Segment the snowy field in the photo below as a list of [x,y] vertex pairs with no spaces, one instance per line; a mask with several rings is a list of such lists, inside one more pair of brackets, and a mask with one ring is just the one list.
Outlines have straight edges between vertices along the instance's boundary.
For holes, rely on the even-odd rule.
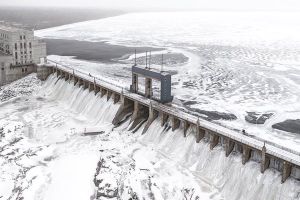
[[[290,130],[282,131],[271,127],[275,124],[289,120],[298,120],[300,113],[300,67],[300,30],[299,13],[269,12],[196,12],[185,13],[181,12],[165,13],[136,13],[67,25],[38,31],[37,35],[46,38],[76,40],[93,42],[106,41],[112,44],[117,44],[127,46],[143,46],[165,48],[164,52],[156,52],[156,54],[164,53],[184,55],[188,60],[183,59],[171,62],[177,58],[167,59],[164,69],[176,74],[173,77],[173,93],[177,99],[181,100],[182,106],[191,110],[201,116],[206,111],[216,111],[222,113],[235,115],[236,120],[217,119],[218,123],[240,130],[245,129],[249,135],[284,146],[300,152],[300,126],[298,121],[282,124],[288,127],[295,127]],[[124,63],[109,64],[80,60],[70,57],[53,55],[49,58],[103,77],[124,85],[130,85],[130,67],[133,62],[132,57],[121,59]],[[160,67],[160,56],[153,53],[153,67]],[[143,59],[143,53],[137,57]]]
[[[232,153],[227,159],[224,152],[220,146],[211,151],[208,142],[203,140],[198,145],[195,141],[195,131],[190,129],[185,139],[181,128],[173,132],[167,126],[161,128],[159,118],[152,124],[145,135],[141,135],[143,127],[133,132],[127,130],[129,126],[129,120],[117,128],[112,126],[111,122],[120,105],[107,100],[106,95],[102,98],[98,95],[78,87],[52,76],[43,84],[38,81],[26,89],[31,95],[22,94],[22,86],[30,80],[37,80],[33,74],[2,88],[6,90],[19,91],[18,95],[0,104],[0,199],[48,200],[119,199],[191,199],[195,200],[204,199],[218,200],[222,199],[239,200],[261,200],[282,199],[286,200],[299,199],[300,183],[292,178],[281,184],[281,173],[273,169],[268,169],[264,174],[260,173],[260,164],[250,160],[246,165],[242,165],[240,154]],[[84,134],[84,131],[97,130],[97,135]]]

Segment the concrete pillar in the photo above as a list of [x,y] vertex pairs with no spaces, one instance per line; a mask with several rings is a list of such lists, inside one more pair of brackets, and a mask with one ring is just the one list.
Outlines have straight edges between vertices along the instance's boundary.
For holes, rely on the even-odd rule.
[[132,92],[137,93],[138,91],[138,75],[136,74],[132,74],[132,89],[131,87],[132,91]]
[[119,125],[121,122],[125,120],[127,116],[129,116],[132,112],[133,114],[133,109],[134,105],[133,101],[130,100],[125,97],[124,96],[122,93],[120,97],[121,101],[121,105],[117,112],[116,116],[114,118],[112,123],[115,125]]
[[94,90],[94,84],[89,82],[89,90],[90,92]]
[[283,183],[287,180],[291,173],[292,168],[292,164],[286,161],[283,161],[283,167],[281,183]]
[[190,126],[189,122],[185,120],[183,120],[184,132],[184,137],[188,136],[187,135],[187,131]]
[[217,134],[213,133],[211,133],[210,136],[210,149],[212,150],[219,142],[219,136]]
[[100,87],[96,85],[95,86],[95,90],[94,88],[95,95],[100,91]]
[[262,150],[261,154],[262,152],[261,167],[261,173],[265,173],[263,172],[268,168],[270,163],[270,159],[266,154],[266,146],[264,145],[262,149]]
[[112,91],[108,90],[107,91],[107,101],[111,98],[112,94]]
[[74,76],[74,86],[77,84],[78,80],[78,78]]
[[147,121],[146,124],[145,128],[143,130],[142,134],[146,133],[146,132],[152,123],[158,116],[158,112],[154,110],[151,102],[150,101],[149,110],[149,116]]
[[114,103],[115,105],[118,101],[119,103],[120,98],[120,95],[118,93],[114,92],[113,93],[112,97],[113,97]]
[[145,78],[145,97],[147,98],[151,98],[152,96],[152,79],[150,78]]
[[180,124],[180,120],[174,116],[171,116],[171,119],[172,131],[174,131],[179,128]]
[[161,126],[165,126],[164,125],[167,121],[169,116],[167,116],[169,115],[161,111],[160,113],[161,119]]
[[93,86],[95,95],[96,95],[98,91],[96,89],[97,85],[96,84],[95,78],[94,77]]
[[234,148],[234,143],[235,145],[234,141],[230,140],[232,139],[226,138],[225,143],[225,154],[227,158],[233,150]]
[[72,81],[73,77],[73,75],[69,74],[69,83]]
[[197,120],[196,129],[196,143],[199,143],[202,138],[204,138],[205,134],[205,130],[204,130],[200,128],[200,124],[199,120]]
[[83,85],[84,89],[87,89],[89,86],[89,82],[88,82],[85,80],[83,80]]
[[251,156],[251,150],[247,145],[243,145],[243,149],[242,160],[242,164],[245,165],[246,163],[247,162],[248,162]]
[[132,117],[132,121],[134,121],[138,116],[138,115],[140,108],[141,105],[136,101],[134,101],[134,109]]
[[148,109],[144,106],[138,102],[136,101],[134,101],[134,108],[133,113],[131,119],[131,123],[130,121],[131,125],[129,129],[128,129],[129,131],[134,129],[140,124],[144,121],[146,121],[147,118],[149,113],[148,114]]
[[64,72],[60,70],[60,78],[64,78]]
[[100,89],[101,95],[102,98],[105,94],[106,96],[107,90],[103,88],[102,88]]
[[66,72],[65,75],[65,81],[69,80],[69,73]]
[[83,85],[84,84],[82,79],[79,78],[78,83],[79,81],[79,87]]

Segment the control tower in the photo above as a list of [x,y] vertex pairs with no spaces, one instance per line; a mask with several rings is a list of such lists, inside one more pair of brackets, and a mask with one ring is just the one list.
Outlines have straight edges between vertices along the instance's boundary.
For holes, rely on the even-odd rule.
[[132,84],[130,87],[131,92],[138,93],[139,93],[138,88],[138,82],[139,77],[144,77],[145,79],[145,92],[144,96],[147,98],[154,99],[153,94],[152,84],[153,80],[159,81],[161,86],[160,89],[160,99],[155,99],[162,103],[167,103],[172,102],[173,98],[171,94],[171,76],[169,73],[165,72],[160,72],[156,70],[152,69],[149,68],[151,67],[146,68],[140,67],[135,64],[135,65],[132,66]]

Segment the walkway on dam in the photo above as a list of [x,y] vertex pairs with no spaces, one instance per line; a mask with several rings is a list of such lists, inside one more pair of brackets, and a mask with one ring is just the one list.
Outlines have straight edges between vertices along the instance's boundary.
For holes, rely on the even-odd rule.
[[[148,106],[151,104],[154,110],[161,111],[170,115],[174,116],[179,119],[187,121],[193,124],[199,123],[199,126],[223,136],[246,145],[252,148],[261,150],[264,146],[264,142],[258,139],[254,138],[241,134],[241,132],[235,131],[217,124],[201,119],[186,112],[177,108],[154,101],[155,100],[148,99],[142,96],[131,92],[127,89],[121,87],[121,86],[114,84],[102,79],[94,77],[87,73],[73,69],[72,67],[62,65],[54,61],[49,61],[52,63],[59,69],[70,74],[74,74],[87,82],[94,83],[103,87],[107,89],[123,95],[127,98],[138,102],[141,104]],[[273,156],[289,162],[299,167],[300,167],[300,157],[299,152],[294,152],[290,150],[275,144],[265,143],[266,153]]]

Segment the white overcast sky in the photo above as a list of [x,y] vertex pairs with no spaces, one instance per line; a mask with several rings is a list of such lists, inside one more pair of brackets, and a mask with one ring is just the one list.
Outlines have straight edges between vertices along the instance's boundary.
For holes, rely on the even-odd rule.
[[300,10],[300,0],[0,0],[0,6],[41,6],[64,7],[88,7],[95,8],[122,9],[147,10],[159,9],[160,10]]

